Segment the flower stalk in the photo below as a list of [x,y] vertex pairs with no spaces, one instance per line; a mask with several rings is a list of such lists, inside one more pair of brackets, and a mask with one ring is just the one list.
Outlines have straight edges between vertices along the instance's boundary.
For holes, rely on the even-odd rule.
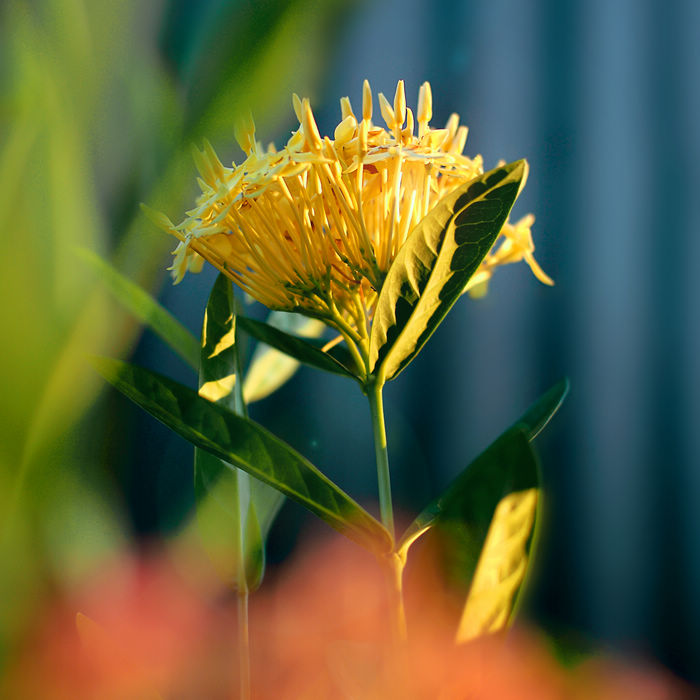
[[395,534],[388,455],[384,413],[383,409],[382,384],[372,380],[367,386],[367,395],[369,400],[372,419],[380,507],[381,521],[394,540]]
[[[239,693],[241,700],[251,700],[251,676],[249,626],[249,591],[246,566],[246,548],[245,525],[250,504],[250,476],[242,470],[236,470],[239,521],[237,551],[238,549],[237,582],[237,623],[239,658]],[[240,333],[235,327],[235,367],[236,379],[234,387],[234,412],[243,417],[248,418],[247,406],[243,394],[243,363],[241,355]],[[234,321],[239,312],[239,303],[234,293],[233,301]]]
[[[372,419],[381,521],[390,534],[392,541],[395,541],[395,529],[391,490],[390,474],[382,392],[383,382],[373,378],[366,384],[366,392],[369,400]],[[396,552],[392,551],[385,558],[393,632],[396,641],[404,641],[407,635],[402,582],[403,566],[400,558]]]

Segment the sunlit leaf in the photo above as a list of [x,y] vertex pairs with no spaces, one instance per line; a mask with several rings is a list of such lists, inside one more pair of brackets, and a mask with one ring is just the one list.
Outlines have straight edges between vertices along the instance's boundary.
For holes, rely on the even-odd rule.
[[[462,472],[441,496],[430,503],[418,516],[408,528],[401,539],[398,550],[405,563],[411,545],[442,520],[457,522],[473,523],[475,518],[481,522],[481,537],[475,540],[467,536],[461,544],[455,544],[455,561],[463,561],[461,568],[461,587],[468,587],[487,534],[485,528],[490,523],[491,514],[483,515],[484,505],[494,513],[502,499],[506,499],[502,508],[506,509],[520,498],[518,491],[526,494],[538,484],[531,458],[519,443],[517,436],[522,432],[529,440],[534,439],[558,410],[569,389],[569,379],[562,379],[532,404],[506,432]],[[514,444],[523,455],[523,459],[498,461],[504,454],[502,445]],[[490,489],[491,496],[479,502],[484,489]],[[476,502],[461,500],[460,493],[467,497],[472,496],[476,498]],[[517,478],[523,480],[508,491],[509,485]],[[532,496],[524,495],[525,501]]]
[[526,179],[528,167],[526,161],[522,160],[492,170],[462,186],[442,199],[419,223],[400,250],[387,275],[379,296],[370,338],[370,365],[372,372],[382,380],[395,377],[417,354],[463,291],[466,285],[495,241]]
[[100,275],[100,280],[119,302],[138,319],[152,330],[191,366],[197,371],[199,364],[199,344],[193,334],[186,328],[155,299],[141,287],[120,273],[117,269],[94,252],[86,249],[77,249],[76,253]]
[[537,462],[525,431],[517,425],[502,435],[458,476],[445,492],[422,512],[405,533],[399,546],[399,554],[405,562],[410,546],[421,536],[432,549],[449,589],[466,600],[457,631],[458,642],[505,628],[511,618],[515,603],[529,565],[540,493]]
[[286,333],[265,323],[239,316],[238,321],[240,327],[255,338],[286,354],[300,362],[319,369],[355,379],[358,377],[347,367],[331,354],[323,351],[312,342]]
[[144,369],[111,358],[97,358],[93,361],[101,374],[119,390],[170,428],[195,445],[244,470],[304,506],[336,529],[363,546],[376,551],[390,551],[392,544],[391,537],[383,526],[300,454],[253,421],[237,416],[226,409],[204,399],[192,390],[170,379]]
[[[299,361],[282,352],[264,344],[259,344],[254,353],[249,367],[245,375],[243,387],[244,400],[248,403],[260,400],[268,396],[282,386],[295,374],[299,366]],[[267,317],[267,323],[285,332],[310,338],[319,337],[326,327],[320,320],[308,318],[298,314],[274,311]]]
[[516,597],[524,580],[529,564],[531,545],[540,493],[535,487],[521,491],[511,493],[501,499],[496,507],[471,584],[456,635],[457,642],[464,642],[482,635],[499,631],[507,626],[511,618]]

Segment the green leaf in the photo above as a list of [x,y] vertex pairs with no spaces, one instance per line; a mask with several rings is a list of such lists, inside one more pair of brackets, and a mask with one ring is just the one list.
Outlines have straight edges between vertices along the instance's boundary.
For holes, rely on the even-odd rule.
[[[243,391],[245,402],[250,403],[265,398],[275,391],[290,379],[299,368],[299,361],[271,347],[261,344],[256,349],[244,379]],[[321,320],[304,317],[298,314],[276,311],[272,311],[268,317],[267,323],[283,331],[310,338],[319,337],[326,327]]]
[[264,573],[264,540],[251,494],[250,483],[252,477],[238,469],[229,467],[226,462],[199,448],[195,448],[195,494],[197,522],[201,540],[209,557],[224,580],[236,585],[237,589],[252,591],[259,587]]
[[546,392],[530,406],[514,425],[519,425],[525,428],[529,439],[533,440],[549,422],[560,407],[569,390],[569,379],[563,378]]
[[540,494],[537,462],[526,431],[517,425],[502,435],[459,475],[444,493],[423,511],[405,533],[399,545],[399,555],[405,563],[410,546],[423,535],[444,574],[450,590],[466,600],[457,631],[457,641],[463,641],[503,629],[509,622],[529,564]]
[[275,488],[305,507],[336,529],[365,547],[374,551],[387,552],[392,549],[392,538],[383,526],[307,460],[293,449],[253,421],[237,416],[221,406],[209,402],[190,389],[170,379],[144,369],[110,358],[95,358],[94,362],[99,372],[120,391],[184,438]]
[[199,365],[199,344],[195,336],[146,291],[123,275],[112,265],[90,250],[79,248],[76,253],[99,274],[101,281],[118,301],[133,315],[152,330],[196,371]]
[[286,354],[300,362],[319,369],[351,378],[358,379],[357,375],[333,356],[317,347],[311,342],[284,332],[265,323],[244,317],[238,317],[239,326],[252,336]]
[[526,161],[522,160],[494,169],[478,177],[446,196],[421,220],[400,250],[388,273],[379,295],[370,338],[370,370],[382,381],[395,377],[417,354],[453,305],[495,241],[526,179],[528,168]]
[[[197,518],[202,541],[207,552],[224,579],[235,583],[239,590],[255,590],[261,582],[264,572],[264,536],[259,522],[263,520],[268,528],[282,503],[284,495],[206,451],[195,447],[194,477]],[[236,337],[233,290],[229,279],[220,273],[213,287],[206,307],[203,326],[198,394],[241,415],[245,408],[237,385],[238,349]]]
[[[529,519],[536,515],[537,499],[533,490],[539,487],[534,453],[525,447],[522,438],[532,441],[551,419],[561,405],[569,389],[568,379],[564,378],[539,397],[515,423],[461,473],[441,496],[433,501],[420,513],[401,538],[397,549],[405,564],[411,545],[432,529],[450,569],[456,571],[459,588],[471,591],[465,606],[459,636],[464,638],[488,627],[487,620],[495,626],[506,624],[507,612],[512,612],[519,588],[522,584],[533,543],[533,535],[536,522]],[[477,582],[475,575],[480,556],[510,573],[511,577],[490,588],[482,586],[484,580],[497,581],[497,571],[488,577],[488,568]],[[496,544],[483,551],[490,527],[494,527]],[[498,542],[498,530],[511,532],[511,539]]]

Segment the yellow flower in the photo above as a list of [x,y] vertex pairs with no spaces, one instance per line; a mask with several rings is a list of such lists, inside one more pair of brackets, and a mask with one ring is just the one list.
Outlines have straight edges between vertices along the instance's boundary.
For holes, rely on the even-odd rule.
[[[340,330],[366,328],[388,269],[411,231],[442,197],[483,172],[482,158],[462,155],[468,132],[454,113],[442,129],[431,128],[432,104],[430,84],[421,85],[416,115],[406,105],[403,80],[398,83],[392,104],[380,93],[377,99],[386,128],[373,123],[373,98],[368,81],[364,81],[361,113],[355,114],[347,96],[340,100],[341,118],[332,138],[320,136],[308,99],[292,98],[299,126],[279,152],[271,145],[265,150],[256,139],[252,120],[236,131],[236,138],[248,157],[239,165],[224,167],[208,143],[195,156],[202,193],[184,221],[176,227],[165,215],[155,215],[156,223],[180,239],[171,269],[177,284],[188,270],[197,272],[205,258],[258,301],[273,309],[296,311],[320,318]],[[477,272],[471,287],[485,284],[495,266],[524,259],[542,282],[552,283],[532,258],[531,217],[514,224],[505,224],[498,241]]]
[[501,265],[518,262],[525,260],[538,280],[547,285],[554,285],[553,281],[541,268],[534,258],[533,253],[535,248],[532,239],[531,228],[535,220],[534,215],[528,214],[513,225],[508,221],[503,227],[493,247],[485,257],[476,273],[471,278],[466,289],[472,297],[479,297],[486,294],[488,283],[495,268]]

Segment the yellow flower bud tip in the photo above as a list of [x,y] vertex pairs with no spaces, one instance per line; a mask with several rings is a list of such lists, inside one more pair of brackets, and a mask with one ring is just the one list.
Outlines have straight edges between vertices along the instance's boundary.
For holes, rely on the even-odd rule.
[[404,80],[399,80],[397,84],[394,100],[394,109],[393,109],[396,121],[396,124],[400,129],[403,125],[406,118],[406,103],[404,83]]
[[224,177],[226,169],[219,159],[210,142],[206,139],[203,140],[203,153],[208,161],[214,173],[218,179],[222,179]]
[[430,84],[426,81],[421,86],[419,90],[418,106],[417,111],[417,121],[421,124],[428,124],[432,117],[432,94]]
[[535,220],[535,216],[531,213],[521,218],[518,222],[514,226],[530,230],[534,224]]
[[459,127],[451,145],[451,152],[458,154],[462,154],[465,146],[468,134],[468,128],[463,125]]
[[529,266],[532,272],[537,279],[544,284],[550,286],[554,286],[554,281],[542,269],[534,258],[531,252],[529,252],[524,254],[524,259]]
[[287,148],[292,151],[296,151],[302,148],[305,142],[304,136],[301,130],[296,130],[298,131],[293,132],[290,138],[287,143]]
[[204,160],[203,155],[195,145],[191,143],[190,148],[190,152],[196,167],[201,176],[206,180],[207,178],[207,174]]
[[409,108],[407,108],[406,113],[406,127],[402,133],[408,136],[412,136],[414,129],[414,120],[413,111]]
[[169,233],[175,233],[176,228],[172,221],[163,213],[153,209],[144,203],[140,203],[140,207],[142,211],[152,223],[153,223],[158,227]]
[[459,117],[457,113],[452,113],[448,119],[445,128],[448,131],[450,140],[455,136],[459,123]]
[[365,79],[363,83],[363,120],[370,121],[372,117],[372,94],[370,86],[369,81]]
[[349,97],[342,97],[340,101],[342,120],[345,120],[349,116],[355,117],[351,104]]
[[382,115],[389,130],[393,130],[396,124],[396,118],[393,110],[391,106],[386,98],[383,93],[379,93],[378,98],[379,96],[380,107]]
[[235,123],[234,130],[234,135],[236,140],[244,152],[249,155],[255,146],[255,126],[252,115],[249,111]]
[[350,140],[354,136],[357,125],[354,115],[349,115],[344,118],[336,128],[334,134],[336,145],[342,145]]
[[367,152],[368,139],[369,123],[367,120],[363,120],[359,126],[358,133],[358,148],[361,155]]
[[302,102],[302,124],[307,143],[314,151],[320,150],[323,143],[307,97]]
[[449,133],[447,129],[436,129],[428,132],[425,137],[429,145],[432,150],[440,150],[442,146],[449,137]]
[[292,98],[292,102],[294,111],[297,118],[300,124],[302,123],[302,101],[296,93],[293,93]]

